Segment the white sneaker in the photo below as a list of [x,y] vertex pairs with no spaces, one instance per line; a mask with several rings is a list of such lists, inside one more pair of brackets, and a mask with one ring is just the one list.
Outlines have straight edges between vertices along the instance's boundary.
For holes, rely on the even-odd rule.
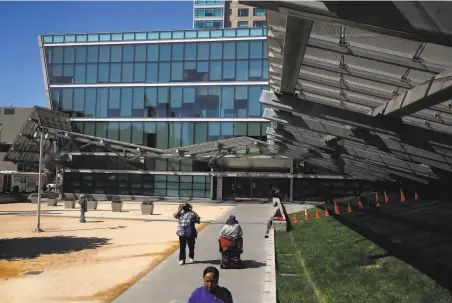
[[185,264],[185,261],[181,260],[179,261],[179,265],[181,265],[181,266]]
[[188,263],[194,263],[195,262],[194,258],[192,259],[193,258],[189,258],[188,261]]

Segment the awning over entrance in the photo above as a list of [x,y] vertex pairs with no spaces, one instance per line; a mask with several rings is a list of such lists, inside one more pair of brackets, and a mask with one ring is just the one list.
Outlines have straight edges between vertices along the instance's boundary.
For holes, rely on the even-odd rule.
[[429,182],[449,178],[452,167],[452,28],[446,15],[452,12],[452,4],[435,2],[332,2],[306,1],[239,1],[244,4],[267,9],[269,68],[269,84],[272,90],[262,92],[260,102],[267,106],[264,117],[273,122],[267,132],[269,149],[276,153],[305,161],[338,173],[344,173],[368,180]]

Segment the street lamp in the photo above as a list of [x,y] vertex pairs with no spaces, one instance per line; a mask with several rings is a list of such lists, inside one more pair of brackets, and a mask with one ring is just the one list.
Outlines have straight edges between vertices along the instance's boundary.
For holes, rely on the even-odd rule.
[[48,139],[49,137],[49,133],[48,135],[47,129],[38,129],[34,134],[33,136],[35,140],[37,140],[39,136],[39,161],[38,188],[38,199],[37,220],[37,226],[36,230],[37,232],[41,232],[43,231],[40,227],[41,202],[42,188],[42,165],[43,149],[44,139]]

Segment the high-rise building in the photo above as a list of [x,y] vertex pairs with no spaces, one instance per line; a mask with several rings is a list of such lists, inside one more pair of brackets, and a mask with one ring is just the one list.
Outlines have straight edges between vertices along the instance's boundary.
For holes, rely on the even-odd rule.
[[205,28],[237,28],[266,27],[266,19],[265,10],[260,8],[256,8],[240,4],[237,0],[226,1],[222,0],[194,0],[194,9],[193,26],[198,29]]
[[193,27],[197,29],[210,28],[221,28],[225,27],[225,0],[194,0]]
[[239,5],[238,0],[233,0],[231,1],[226,1],[225,6],[225,27],[234,28],[245,28],[266,27],[266,17],[265,10],[261,8],[257,8],[240,4]]
[[[163,150],[241,136],[246,136],[264,141],[269,122],[262,118],[263,108],[259,101],[262,89],[266,89],[268,84],[268,64],[265,28],[193,30],[150,32],[71,34],[40,36],[40,41],[49,104],[52,109],[69,114],[78,132],[94,136]],[[214,179],[209,176],[211,170],[207,163],[191,159],[177,160],[150,158],[127,162],[117,154],[73,153],[64,171],[64,193],[75,193],[122,195],[139,195],[210,198]],[[251,190],[254,196],[267,196],[269,178],[252,183],[250,177],[246,181],[228,177],[223,184],[223,196],[248,195]],[[274,166],[271,171],[289,172],[289,168],[283,168],[278,161],[259,160],[264,168],[249,160],[231,165],[231,160],[225,159],[235,171],[264,171],[269,167]],[[260,152],[252,148],[243,152],[255,154]]]

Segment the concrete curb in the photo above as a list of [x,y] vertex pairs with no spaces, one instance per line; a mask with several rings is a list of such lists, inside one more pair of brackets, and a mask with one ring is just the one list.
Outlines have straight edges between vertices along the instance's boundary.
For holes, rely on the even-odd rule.
[[275,248],[275,233],[274,229],[270,229],[267,245],[267,253],[265,273],[264,284],[264,298],[263,303],[277,303],[276,288],[276,271]]

